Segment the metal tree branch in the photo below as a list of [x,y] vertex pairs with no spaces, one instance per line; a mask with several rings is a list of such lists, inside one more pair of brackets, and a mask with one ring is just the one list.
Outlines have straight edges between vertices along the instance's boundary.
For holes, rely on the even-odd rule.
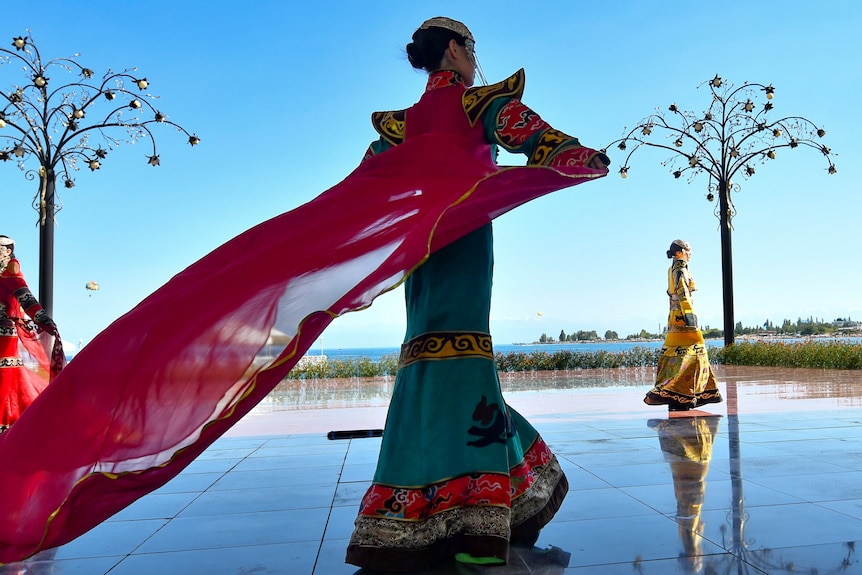
[[[670,152],[670,156],[660,163],[669,169],[676,180],[685,175],[690,184],[700,172],[708,174],[706,198],[711,202],[718,196],[719,203],[715,210],[720,223],[724,293],[725,344],[733,344],[733,311],[731,242],[732,218],[737,214],[730,195],[741,188],[733,179],[737,174],[747,179],[756,174],[755,164],[764,164],[778,158],[778,149],[806,147],[816,149],[826,158],[828,174],[837,173],[831,149],[817,141],[825,136],[825,130],[806,118],[799,116],[788,116],[773,121],[766,118],[774,107],[772,101],[775,91],[774,86],[747,82],[738,87],[726,84],[717,74],[713,79],[703,83],[710,88],[711,102],[704,113],[683,111],[674,103],[665,111],[658,109],[604,149],[614,146],[628,152],[619,173],[625,179],[630,171],[630,161],[635,151],[645,146]],[[767,102],[759,105],[754,102],[764,96]]]
[[[55,213],[63,207],[55,190],[58,178],[68,190],[76,185],[71,171],[79,171],[79,160],[93,171],[99,170],[109,151],[124,143],[132,144],[143,139],[148,140],[153,148],[146,162],[153,167],[160,164],[155,135],[149,126],[154,123],[170,125],[185,136],[192,147],[200,142],[199,137],[171,121],[150,102],[159,98],[146,92],[150,82],[145,77],[135,75],[136,68],[115,72],[109,69],[98,82],[90,82],[96,73],[76,61],[79,54],[44,61],[28,30],[27,35],[13,38],[11,48],[0,48],[0,67],[13,63],[23,65],[24,84],[15,84],[12,90],[0,91],[0,161],[16,160],[28,180],[38,180],[38,189],[32,204],[39,214],[40,240],[40,302],[50,315],[52,310],[53,290],[53,233]],[[33,158],[38,162],[39,170],[26,170],[26,164]],[[104,146],[91,143],[91,134],[98,134]],[[119,137],[112,135],[115,130],[123,130],[126,135]],[[98,112],[106,103],[108,108],[107,114]]]

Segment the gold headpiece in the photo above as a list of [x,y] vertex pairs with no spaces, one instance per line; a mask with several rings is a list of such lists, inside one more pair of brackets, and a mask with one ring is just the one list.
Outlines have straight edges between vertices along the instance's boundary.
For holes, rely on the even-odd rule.
[[475,40],[472,34],[465,24],[455,20],[445,17],[435,17],[425,21],[420,27],[420,29],[427,29],[432,27],[436,27],[446,29],[456,33],[462,36],[466,39],[466,47],[473,61],[474,67],[483,85],[487,85],[487,81],[482,70],[475,52]]
[[435,17],[425,21],[420,27],[420,29],[427,29],[431,27],[437,27],[447,29],[463,36],[469,40],[475,43],[475,40],[466,25],[458,21],[445,17]]
[[672,246],[675,245],[686,251],[690,251],[691,247],[689,243],[684,240],[680,239],[679,239],[672,241]]

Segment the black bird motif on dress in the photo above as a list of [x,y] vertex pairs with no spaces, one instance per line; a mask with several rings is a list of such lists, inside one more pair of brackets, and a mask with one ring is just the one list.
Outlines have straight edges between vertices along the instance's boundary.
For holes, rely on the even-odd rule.
[[493,443],[506,443],[507,429],[507,419],[497,403],[488,404],[486,396],[483,395],[480,401],[474,409],[472,419],[481,423],[481,427],[475,425],[470,427],[467,431],[469,434],[479,436],[475,441],[468,441],[466,445],[478,447],[484,447]]

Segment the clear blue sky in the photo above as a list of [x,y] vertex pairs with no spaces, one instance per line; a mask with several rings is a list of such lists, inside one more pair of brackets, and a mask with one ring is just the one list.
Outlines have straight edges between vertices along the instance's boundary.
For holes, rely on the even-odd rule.
[[[524,100],[556,128],[579,137],[586,146],[602,147],[655,110],[675,102],[684,110],[705,110],[709,92],[697,87],[717,74],[738,85],[746,81],[775,85],[774,116],[803,115],[828,130],[824,142],[836,152],[837,176],[827,176],[825,159],[813,149],[783,150],[735,193],[734,261],[736,317],[747,325],[805,317],[862,319],[860,205],[860,115],[862,6],[855,0],[768,3],[743,1],[593,2],[554,0],[531,6],[522,2],[286,1],[248,2],[156,0],[141,4],[100,0],[83,7],[47,0],[32,8],[19,7],[4,16],[5,43],[29,29],[45,58],[81,53],[78,62],[98,72],[136,67],[168,116],[202,138],[193,150],[182,135],[165,128],[156,134],[162,166],[146,166],[146,146],[124,146],[109,155],[99,172],[79,171],[75,189],[63,191],[56,235],[55,318],[66,341],[85,342],[186,266],[245,229],[313,198],[351,172],[375,135],[368,120],[372,111],[406,108],[420,96],[425,78],[407,64],[403,48],[423,19],[441,14],[465,21],[476,36],[479,59],[490,82],[497,81],[524,67],[528,75]],[[666,321],[666,249],[673,238],[684,238],[693,244],[692,272],[698,284],[695,306],[703,324],[722,327],[719,223],[705,198],[707,179],[673,180],[659,152],[639,151],[625,182],[617,173],[623,156],[611,149],[612,173],[606,179],[547,196],[500,218],[495,224],[496,266],[491,326],[496,343],[505,344],[578,330],[655,331]],[[0,166],[4,218],[1,233],[12,236],[30,286],[38,294],[38,231],[31,203],[37,188],[10,162]],[[324,335],[324,347],[398,346],[404,333],[402,291],[381,296],[370,309],[337,319]],[[17,68],[2,66],[0,83],[5,91],[21,80]],[[102,290],[88,293],[86,282],[98,281]]]

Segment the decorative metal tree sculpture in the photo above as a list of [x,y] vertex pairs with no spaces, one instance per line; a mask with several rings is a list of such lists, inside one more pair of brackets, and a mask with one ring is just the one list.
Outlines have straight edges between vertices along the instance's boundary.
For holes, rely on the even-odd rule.
[[[609,144],[624,151],[631,148],[619,172],[624,179],[628,176],[631,155],[643,145],[671,151],[673,155],[661,164],[672,169],[673,177],[679,179],[685,174],[690,183],[701,171],[709,175],[706,198],[711,202],[718,196],[718,202],[715,212],[720,221],[724,312],[724,345],[732,345],[734,341],[734,316],[732,270],[731,221],[736,212],[731,196],[732,191],[739,192],[740,186],[732,179],[738,175],[747,179],[755,174],[755,166],[775,159],[779,148],[810,147],[816,149],[827,159],[829,175],[837,172],[831,150],[815,140],[824,137],[825,131],[806,118],[795,116],[772,119],[772,101],[775,91],[772,85],[747,83],[735,88],[717,75],[705,83],[711,91],[712,102],[703,114],[680,110],[676,104],[671,104],[666,112],[660,110],[644,119],[621,139]],[[763,104],[754,103],[758,98],[766,98]],[[657,141],[659,134],[665,138]]]
[[[39,51],[29,35],[13,38],[12,49],[0,48],[0,65],[22,64],[26,82],[7,91],[0,90],[0,161],[15,160],[29,181],[38,179],[39,187],[32,206],[39,212],[40,241],[39,301],[49,314],[53,314],[53,253],[55,214],[63,207],[55,191],[58,177],[67,189],[76,186],[72,174],[83,166],[93,171],[99,170],[108,153],[123,143],[134,143],[143,139],[152,143],[152,153],[146,157],[149,165],[158,166],[160,162],[150,124],[169,124],[185,135],[192,146],[199,144],[200,139],[169,119],[152,104],[157,97],[145,92],[149,84],[147,78],[134,74],[136,68],[115,72],[109,69],[99,81],[93,81],[94,72],[75,61],[79,54],[43,62]],[[51,70],[70,75],[68,81],[56,88],[51,80]],[[26,163],[33,156],[39,163],[38,170],[27,170]],[[125,136],[118,138],[108,134],[118,128],[125,131]],[[93,135],[99,136],[100,143],[92,143]]]

